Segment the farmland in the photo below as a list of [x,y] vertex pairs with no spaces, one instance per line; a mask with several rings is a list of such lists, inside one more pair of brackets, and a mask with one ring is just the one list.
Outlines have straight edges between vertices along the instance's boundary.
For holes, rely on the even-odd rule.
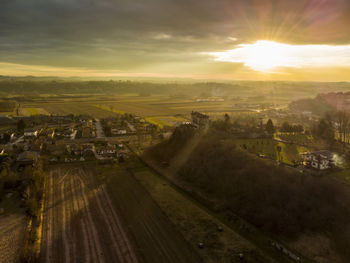
[[116,169],[101,167],[95,167],[91,164],[79,167],[67,165],[56,166],[50,171],[46,186],[46,199],[44,213],[43,234],[40,257],[41,262],[199,262],[198,256],[192,251],[179,233],[172,226],[159,208],[141,185],[136,182],[124,168]]
[[[174,97],[170,95],[160,94],[154,94],[144,97],[129,92],[124,94],[112,94],[108,96],[100,94],[92,94],[91,96],[86,94],[52,94],[35,97],[17,97],[17,101],[20,105],[19,115],[24,116],[43,114],[64,115],[71,114],[80,115],[90,115],[97,118],[101,118],[113,116],[117,114],[130,113],[145,117],[156,117],[182,115],[188,116],[191,111],[200,111],[212,115],[226,113],[234,113],[238,112],[254,113],[254,111],[238,107],[232,107],[241,99],[235,98],[231,98],[218,100],[198,100],[198,96],[185,96],[185,95]],[[17,113],[3,111],[3,114],[9,115]],[[169,125],[164,123],[160,125]]]
[[[16,115],[25,116],[42,114],[63,115],[71,114],[80,115],[90,115],[96,118],[110,117],[119,114],[129,113],[149,118],[160,127],[172,125],[174,121],[169,118],[180,115],[185,119],[189,117],[190,111],[200,111],[214,119],[227,113],[231,116],[240,115],[255,115],[260,112],[271,109],[285,109],[292,99],[315,95],[327,87],[319,87],[315,84],[308,83],[311,89],[305,89],[304,84],[286,83],[235,83],[225,84],[221,83],[171,84],[140,83],[136,82],[117,82],[113,81],[107,82],[37,82],[33,81],[23,82],[12,82],[2,81],[0,85],[9,90],[6,94],[3,103],[4,107],[0,107],[1,115]],[[29,86],[38,96],[29,96],[23,88]],[[293,92],[285,88],[293,85]],[[340,85],[342,89],[347,89],[338,83],[333,85]],[[17,104],[20,111],[14,110]]]
[[20,108],[19,113],[20,115],[27,116],[38,115],[42,114],[43,115],[47,115],[49,114],[45,109],[41,108],[32,108],[28,107],[26,108]]
[[[119,95],[112,95],[107,98],[103,95],[95,95],[92,97],[78,95],[54,96],[43,96],[32,99],[29,98],[21,102],[18,114],[21,116],[26,116],[43,114],[44,115],[66,115],[70,114],[79,115],[89,115],[96,118],[102,118],[111,117],[122,114],[127,113],[133,114],[147,118],[147,121],[156,125],[161,128],[165,126],[172,126],[189,120],[190,111],[196,110],[204,112],[214,118],[220,116],[224,113],[229,113],[231,116],[237,114],[237,111],[232,107],[233,101],[213,102],[197,102],[194,98],[190,99],[185,97],[181,98],[174,98],[163,95],[154,95],[146,97],[135,96],[135,94],[123,94]],[[16,115],[12,112],[3,112],[4,115]],[[244,112],[254,114],[254,112],[244,111],[240,111],[240,113]]]
[[43,236],[40,257],[42,262],[138,262],[137,256],[126,233],[118,215],[104,186],[97,187],[93,184],[94,178],[82,168],[64,167],[59,167],[50,171],[47,182],[45,211],[44,212]]
[[13,263],[18,262],[20,256],[18,252],[21,248],[23,244],[24,233],[25,227],[25,215],[12,214],[11,215],[1,216],[0,217],[0,263]]

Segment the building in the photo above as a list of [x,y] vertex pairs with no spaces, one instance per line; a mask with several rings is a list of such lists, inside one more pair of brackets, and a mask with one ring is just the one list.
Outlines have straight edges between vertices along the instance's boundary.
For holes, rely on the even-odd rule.
[[115,135],[125,135],[127,134],[127,130],[123,129],[112,128],[111,131],[112,134]]
[[193,112],[192,110],[191,117],[192,124],[196,126],[201,128],[206,127],[209,123],[209,116],[202,114],[198,112]]
[[24,132],[24,137],[28,137],[26,138],[32,137],[36,137],[38,135],[38,131],[34,129],[26,129]]
[[324,170],[329,169],[335,167],[335,165],[334,154],[328,151],[317,151],[315,152],[306,152],[301,154],[302,159],[303,161],[303,165],[306,167],[312,168],[320,170]]
[[116,154],[116,150],[115,146],[109,145],[105,146],[95,147],[97,148],[96,150],[97,154],[105,158],[110,158],[115,156]]

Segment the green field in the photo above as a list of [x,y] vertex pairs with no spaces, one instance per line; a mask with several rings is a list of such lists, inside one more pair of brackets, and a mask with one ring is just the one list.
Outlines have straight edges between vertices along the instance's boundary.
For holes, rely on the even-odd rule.
[[278,139],[284,140],[290,142],[299,144],[308,145],[312,144],[313,140],[314,139],[312,135],[302,134],[295,134],[289,133],[291,134],[284,133],[282,134],[275,135],[275,138]]
[[[45,114],[61,115],[72,114],[78,115],[81,114],[91,115],[97,118],[109,117],[118,114],[129,113],[141,116],[158,118],[157,124],[165,126],[174,121],[171,119],[166,120],[165,117],[172,116],[179,114],[187,116],[193,111],[200,111],[212,116],[225,113],[236,114],[238,109],[232,108],[233,100],[218,102],[197,102],[195,98],[188,97],[174,98],[164,95],[154,95],[146,97],[139,97],[134,94],[120,94],[118,95],[111,95],[110,97],[103,95],[83,96],[73,95],[65,97],[51,96],[40,97],[21,102],[21,110],[20,114],[26,116],[30,115]],[[164,116],[163,120],[159,119]]]
[[152,117],[147,117],[146,120],[148,122],[158,126],[158,127],[162,128],[165,126],[177,126],[177,124],[181,124],[179,123],[190,121],[186,118],[177,116],[154,116]]
[[[271,139],[234,139],[235,143],[239,146],[245,148],[250,152],[257,154],[263,155],[268,158],[281,161],[287,164],[293,165],[296,161],[300,160],[300,153],[308,151],[309,149],[303,146],[300,146],[295,144],[278,142]],[[278,155],[277,146],[281,147],[281,151]]]
[[45,115],[49,114],[42,108],[34,107],[23,107],[25,108],[20,108],[19,113],[20,115],[29,116],[42,114]]
[[112,112],[118,114],[122,114],[126,113],[126,112],[118,110],[119,109],[114,109],[113,107],[99,104],[100,105],[93,105],[96,107],[103,110]]

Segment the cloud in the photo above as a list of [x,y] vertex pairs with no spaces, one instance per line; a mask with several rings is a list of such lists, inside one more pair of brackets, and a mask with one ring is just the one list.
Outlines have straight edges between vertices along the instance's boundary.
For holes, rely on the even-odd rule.
[[234,42],[238,40],[236,37],[230,37],[226,38],[230,41],[233,41]]
[[118,70],[128,72],[143,72],[150,69],[172,70],[174,74],[180,74],[182,67],[174,67],[191,62],[192,68],[186,67],[186,71],[201,74],[203,63],[213,65],[196,54],[210,50],[222,52],[232,49],[239,44],[252,43],[259,39],[266,39],[295,44],[303,44],[344,45],[350,42],[350,35],[348,29],[350,25],[350,0],[297,0],[293,1],[279,0],[218,0],[214,1],[210,0],[96,0],[2,0],[0,11],[0,61],[22,65],[33,65],[63,68],[80,68],[109,71]]
[[163,33],[161,33],[156,35],[153,37],[153,38],[157,40],[164,40],[171,39],[172,37],[171,35]]

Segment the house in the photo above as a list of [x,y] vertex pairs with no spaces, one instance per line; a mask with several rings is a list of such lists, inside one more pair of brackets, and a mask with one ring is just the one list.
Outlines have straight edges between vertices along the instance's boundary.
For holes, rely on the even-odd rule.
[[11,133],[10,138],[11,143],[12,142],[16,140],[17,139],[17,135],[15,133]]
[[301,156],[303,161],[303,165],[306,167],[312,168],[320,170],[324,170],[329,169],[335,167],[335,165],[334,154],[328,151],[324,150],[325,151],[306,152],[302,153]]
[[98,149],[96,149],[97,154],[101,156],[106,158],[107,156],[107,158],[114,157],[116,155],[116,151],[115,146],[109,145],[105,146],[98,147]]
[[198,112],[193,112],[192,110],[191,116],[192,124],[200,128],[206,127],[209,123],[209,116],[202,114]]
[[24,137],[28,137],[26,138],[32,137],[36,137],[38,135],[38,131],[34,129],[26,129],[24,132]]
[[126,135],[127,133],[128,132],[124,129],[120,129],[112,128],[111,131],[112,134],[115,135]]
[[310,111],[303,111],[301,114],[301,116],[307,119],[311,119],[312,117],[312,112]]

